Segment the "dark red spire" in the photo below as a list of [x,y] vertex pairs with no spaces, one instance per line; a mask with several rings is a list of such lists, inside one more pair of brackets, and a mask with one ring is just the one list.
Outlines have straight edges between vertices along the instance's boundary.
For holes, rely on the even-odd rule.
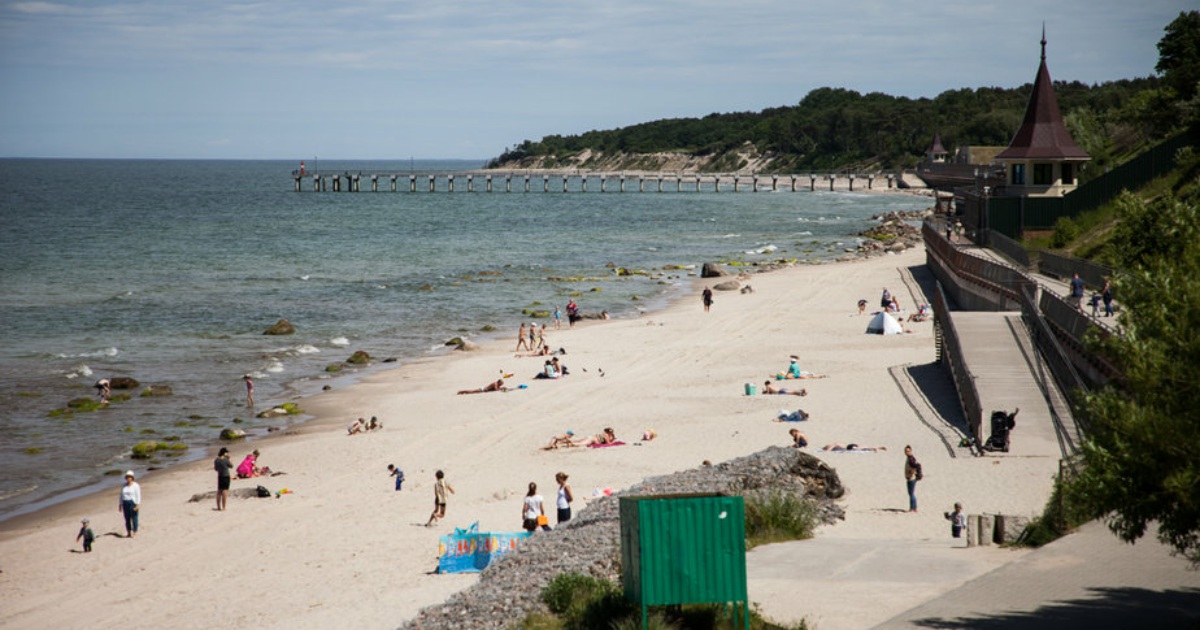
[[1046,63],[1045,47],[1046,43],[1044,32],[1041,42],[1041,61],[1022,124],[1006,149],[997,155],[997,159],[1040,159],[1063,160],[1087,160],[1091,157],[1075,144],[1063,121]]

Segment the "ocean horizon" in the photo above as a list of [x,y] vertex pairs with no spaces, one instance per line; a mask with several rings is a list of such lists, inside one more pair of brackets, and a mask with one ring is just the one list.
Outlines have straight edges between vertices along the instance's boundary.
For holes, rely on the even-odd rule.
[[[636,317],[692,290],[701,263],[713,261],[818,263],[842,256],[876,213],[928,208],[928,199],[909,195],[818,191],[738,192],[648,192],[578,191],[523,192],[514,176],[513,192],[487,192],[479,175],[470,193],[463,177],[453,193],[427,191],[427,176],[479,171],[484,160],[305,161],[309,171],[412,174],[421,177],[417,193],[408,192],[406,176],[395,194],[381,176],[380,192],[327,192],[295,191],[293,174],[300,160],[134,160],[0,159],[0,172],[10,184],[1,194],[0,317],[7,327],[1,352],[0,521],[106,486],[126,468],[143,471],[203,457],[223,428],[241,428],[253,439],[295,419],[255,420],[244,405],[243,373],[256,379],[256,413],[363,372],[344,362],[357,349],[371,354],[373,371],[387,358],[399,363],[446,352],[446,339],[512,337],[528,311],[552,310],[573,297],[586,312],[608,311],[615,318]],[[129,399],[95,411],[61,413],[72,399],[96,397],[95,380],[122,376],[139,380]],[[143,461],[131,459],[131,447],[142,440],[187,445]],[[261,333],[282,318],[297,327],[294,336],[266,336]],[[148,385],[168,386],[173,394],[160,397],[139,396]]]

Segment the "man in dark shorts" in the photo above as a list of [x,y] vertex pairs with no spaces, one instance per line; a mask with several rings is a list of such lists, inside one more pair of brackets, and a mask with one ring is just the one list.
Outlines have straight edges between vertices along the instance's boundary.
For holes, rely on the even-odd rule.
[[214,468],[217,472],[218,476],[218,486],[216,498],[217,511],[225,510],[230,485],[232,464],[230,460],[228,448],[222,447],[214,461]]

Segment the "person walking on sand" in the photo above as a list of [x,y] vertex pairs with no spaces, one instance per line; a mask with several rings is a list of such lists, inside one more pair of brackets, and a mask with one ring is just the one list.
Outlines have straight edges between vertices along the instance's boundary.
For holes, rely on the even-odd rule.
[[573,494],[567,481],[569,476],[564,472],[560,472],[556,473],[555,479],[558,484],[556,500],[557,513],[556,516],[556,524],[562,524],[571,520],[571,509],[570,505],[573,500]]
[[523,347],[530,351],[534,350],[527,345],[526,336],[526,324],[522,321],[518,334],[518,343],[516,347],[515,351],[520,351]]
[[128,538],[136,537],[139,527],[139,519],[140,505],[142,501],[140,486],[136,481],[134,472],[130,470],[124,474],[125,485],[121,487],[119,498],[119,510],[123,515]]
[[445,481],[445,476],[443,470],[437,470],[435,474],[435,482],[434,486],[435,500],[434,508],[426,527],[431,527],[435,521],[444,518],[446,509],[446,491],[452,494],[456,491]]
[[390,476],[395,477],[395,491],[402,491],[402,485],[405,479],[403,471],[393,464],[388,464],[387,469],[389,472]]
[[233,466],[231,462],[228,448],[222,447],[219,451],[217,456],[214,460],[214,469],[217,473],[218,477],[217,482],[216,507],[216,511],[222,511],[226,509],[227,499],[231,481],[231,470]]
[[246,389],[246,406],[249,408],[253,408],[254,404],[254,382],[249,374],[243,376]]
[[544,499],[537,491],[536,483],[530,482],[528,486],[528,492],[524,499],[522,509],[523,523],[523,527],[526,531],[533,532],[540,526],[546,531],[550,530],[544,511]]
[[713,294],[711,288],[706,285],[702,293],[702,301],[705,312],[709,312],[711,306],[713,302]]
[[906,445],[904,451],[906,457],[904,470],[909,498],[909,512],[914,513],[918,512],[915,491],[917,482],[923,479],[923,474],[921,465],[913,455],[911,446]]
[[93,543],[95,539],[95,535],[90,525],[89,519],[85,518],[82,521],[82,526],[77,536],[76,542],[82,541],[84,552],[91,552]]
[[561,310],[557,303],[554,307],[553,316],[554,317],[555,329],[558,330],[561,328]]

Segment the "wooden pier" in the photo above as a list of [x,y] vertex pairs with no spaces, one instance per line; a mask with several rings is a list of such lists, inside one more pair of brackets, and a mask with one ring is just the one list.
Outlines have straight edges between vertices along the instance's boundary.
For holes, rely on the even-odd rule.
[[887,190],[897,186],[897,176],[893,174],[822,174],[758,175],[669,174],[523,173],[506,172],[498,173],[416,174],[386,173],[310,173],[299,171],[293,173],[295,192],[362,192],[365,178],[368,192],[457,192],[479,192],[537,192],[588,193],[590,181],[593,190],[601,193],[616,192],[692,192],[699,193],[779,191],[856,190],[856,181],[859,190],[872,190],[877,178],[885,181]]

